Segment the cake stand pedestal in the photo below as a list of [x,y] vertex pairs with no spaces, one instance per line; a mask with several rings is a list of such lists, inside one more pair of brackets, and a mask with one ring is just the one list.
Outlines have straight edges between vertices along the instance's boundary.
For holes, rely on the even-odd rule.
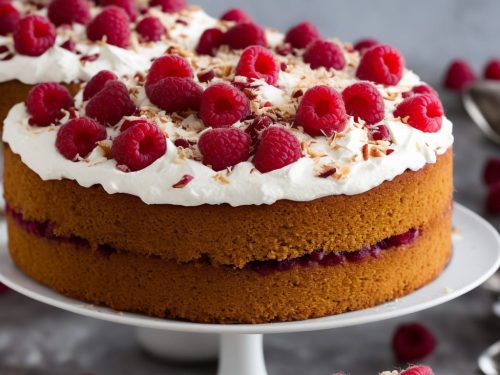
[[453,241],[453,255],[447,267],[438,278],[422,288],[400,299],[373,308],[326,317],[302,321],[251,325],[247,324],[233,325],[192,323],[181,321],[160,319],[137,314],[120,312],[88,304],[62,296],[30,279],[17,269],[8,255],[4,227],[0,229],[0,281],[20,293],[39,301],[62,309],[93,318],[159,331],[181,332],[195,334],[221,334],[218,375],[267,375],[263,352],[263,334],[308,331],[330,329],[368,323],[401,316],[429,308],[451,300],[475,288],[491,276],[500,265],[500,237],[494,228],[479,216],[460,205],[455,203],[454,224],[457,229]]

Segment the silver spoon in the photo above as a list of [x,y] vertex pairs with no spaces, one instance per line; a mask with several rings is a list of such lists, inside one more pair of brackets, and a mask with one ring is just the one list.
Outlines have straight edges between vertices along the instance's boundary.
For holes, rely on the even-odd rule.
[[489,139],[496,143],[500,144],[500,81],[488,80],[478,81],[468,86],[462,93],[462,102],[468,114]]

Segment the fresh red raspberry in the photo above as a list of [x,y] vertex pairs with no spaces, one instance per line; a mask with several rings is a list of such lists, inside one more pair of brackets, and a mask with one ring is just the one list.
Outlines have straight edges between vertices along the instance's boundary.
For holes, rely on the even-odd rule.
[[105,127],[92,119],[82,117],[70,120],[59,128],[56,139],[56,147],[61,154],[66,158],[70,160],[76,161],[77,155],[84,159],[95,147],[97,142],[106,139],[107,135]]
[[[485,68],[484,74],[484,78],[494,80],[500,80],[500,59],[491,59],[487,64]],[[1,33],[1,27],[0,29],[0,35]]]
[[167,148],[166,137],[159,127],[154,123],[148,121],[144,121],[134,126],[119,134],[113,141],[112,148],[112,152],[118,166],[124,166],[131,171],[136,171],[144,169],[165,154]]
[[73,98],[67,89],[63,86],[57,83],[50,82],[48,83],[42,83],[35,86],[31,89],[27,97],[26,102],[27,109],[30,115],[31,115],[30,122],[38,126],[47,126],[54,123],[63,117],[63,110],[69,109],[73,104]]
[[151,42],[160,41],[165,34],[166,36],[166,29],[158,18],[153,16],[149,16],[142,19],[137,25],[136,30],[140,36],[141,40],[145,42]]
[[219,29],[215,28],[211,28],[205,30],[202,34],[196,48],[196,52],[201,55],[206,55],[215,56],[217,51],[219,47],[223,44],[225,36],[224,37],[224,32]]
[[494,183],[493,183],[488,186],[488,190],[486,204],[486,208],[489,213],[494,214],[499,214],[500,212],[500,182],[496,182]]
[[4,294],[10,290],[8,287],[1,283],[0,284],[0,295],[3,294]]
[[310,43],[319,39],[320,39],[320,35],[316,27],[311,23],[306,21],[298,24],[293,27],[287,31],[285,38],[285,43],[289,43],[292,47],[300,49],[306,48]]
[[355,117],[355,122],[359,117],[368,124],[374,124],[383,120],[385,113],[384,101],[382,96],[375,86],[366,82],[359,82],[347,87],[342,93],[343,98],[347,114]]
[[442,125],[443,110],[439,99],[433,96],[419,94],[406,99],[397,106],[393,116],[400,118],[411,126],[424,132],[428,132],[432,133],[440,130]]
[[252,141],[253,146],[254,145],[258,143],[259,135],[260,137],[261,132],[271,126],[273,122],[271,118],[267,116],[257,116],[253,121],[245,130],[250,136]]
[[168,13],[173,13],[182,11],[186,6],[186,0],[150,0],[149,5],[152,6],[160,6],[163,12]]
[[283,128],[273,127],[269,127],[262,132],[253,161],[254,165],[260,172],[265,173],[282,168],[296,161],[302,157],[302,153],[300,144],[297,138],[290,132]]
[[490,185],[492,184],[500,181],[500,159],[496,158],[492,158],[487,161],[487,162],[484,168],[483,175],[483,180],[486,185]]
[[407,98],[418,94],[425,94],[429,95],[434,96],[439,99],[439,95],[436,90],[435,90],[431,87],[429,85],[423,84],[422,85],[418,85],[414,87],[409,91],[405,92],[402,94],[403,98]]
[[368,136],[370,140],[375,141],[391,141],[391,138],[389,130],[386,125],[375,125],[368,128]]
[[200,136],[198,144],[199,149],[202,155],[202,160],[203,164],[211,166],[213,170],[220,171],[244,161],[248,161],[251,143],[250,136],[246,133],[239,129],[233,128],[219,128],[217,129],[211,129],[206,131]]
[[238,89],[230,85],[223,83],[217,83],[207,88],[202,95],[199,116],[204,123],[206,127],[212,127],[217,128],[224,127],[228,127],[250,115],[250,104],[248,98]]
[[431,354],[436,349],[436,340],[431,331],[421,324],[417,323],[410,323],[408,324],[400,325],[395,331],[392,342],[393,349],[397,359],[402,362],[408,363],[418,361]]
[[244,11],[242,9],[236,8],[232,8],[228,10],[221,16],[221,18],[219,19],[226,21],[233,21],[237,23],[249,22],[253,22],[252,18]]
[[20,20],[15,29],[13,35],[15,48],[18,53],[30,56],[39,56],[41,55],[54,45],[56,38],[56,30],[54,25],[46,18],[38,15],[29,15]]
[[471,66],[464,60],[459,59],[452,62],[448,68],[445,78],[444,85],[448,89],[459,92],[463,90],[467,86],[477,80],[477,77]]
[[359,52],[361,54],[362,54],[367,50],[375,46],[380,44],[376,39],[370,38],[367,38],[359,40],[354,44],[353,48]]
[[102,0],[101,4],[99,5],[104,6],[116,6],[122,8],[126,12],[129,17],[130,21],[135,21],[137,19],[138,13],[134,0]]
[[0,5],[0,35],[6,35],[13,32],[19,22],[20,18],[20,14],[16,8],[12,4],[8,2],[2,2]]
[[125,84],[119,81],[108,81],[101,90],[94,95],[88,102],[85,110],[87,116],[96,120],[102,124],[112,126],[119,122],[124,116],[129,116],[135,111],[136,107],[130,97],[129,92]]
[[277,83],[280,70],[280,65],[270,50],[261,46],[249,46],[242,53],[238,64],[236,68],[236,75],[240,76],[244,76],[250,79],[264,79],[268,84],[273,85]]
[[419,366],[413,366],[401,372],[400,375],[434,375],[433,371],[430,367],[421,365]]
[[129,44],[130,37],[129,22],[129,18],[126,12],[122,8],[115,6],[110,6],[103,9],[87,26],[87,37],[93,41],[99,41],[106,37],[106,42],[117,47],[126,48]]
[[365,52],[362,57],[356,73],[357,78],[363,80],[367,80],[386,85],[396,85],[401,80],[403,73],[405,64],[404,59],[398,50],[388,45],[382,45],[380,44],[373,47],[366,51]]
[[343,130],[347,121],[347,113],[341,95],[331,87],[324,85],[319,85],[307,90],[300,102],[297,110],[295,122],[296,126],[302,126],[306,132],[312,136],[322,136],[320,135],[330,136],[335,132],[339,132]]
[[344,55],[340,47],[335,43],[324,40],[318,39],[309,44],[309,45],[306,49],[303,57],[305,62],[311,65],[311,69],[317,69],[321,67],[328,69],[332,69],[340,70],[344,68],[345,64],[345,60]]
[[115,74],[107,70],[103,70],[98,73],[90,79],[88,83],[85,86],[83,93],[83,100],[86,101],[90,99],[100,91],[101,91],[107,82],[116,80],[119,78]]
[[146,91],[148,91],[148,87],[164,78],[170,77],[189,78],[193,78],[193,71],[190,63],[185,59],[177,55],[165,55],[154,60],[147,75],[146,84]]
[[179,112],[191,109],[192,110],[196,110],[200,107],[200,103],[203,92],[203,90],[192,78],[167,77],[154,84],[148,85],[147,94],[149,99],[154,104],[167,112]]
[[90,19],[89,3],[85,0],[52,0],[48,7],[48,19],[57,26],[65,24],[70,25],[74,23],[86,24]]
[[148,121],[144,119],[135,119],[133,120],[124,120],[121,126],[120,127],[120,132],[123,132],[131,127],[143,122],[144,122]]
[[262,28],[255,24],[251,22],[243,22],[235,25],[228,30],[224,36],[224,41],[230,48],[235,49],[243,49],[250,46],[255,45],[266,46],[267,44],[265,33]]

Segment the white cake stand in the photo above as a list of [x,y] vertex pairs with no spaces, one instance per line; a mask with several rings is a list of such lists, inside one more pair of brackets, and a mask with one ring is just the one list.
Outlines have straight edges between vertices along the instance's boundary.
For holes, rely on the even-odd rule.
[[[456,231],[453,242],[453,256],[447,267],[438,278],[426,286],[407,296],[395,301],[369,309],[321,318],[295,322],[274,323],[254,325],[234,325],[202,324],[154,318],[136,314],[119,312],[109,309],[83,303],[60,295],[28,278],[15,267],[7,253],[5,235],[0,236],[0,281],[18,292],[41,302],[82,315],[112,322],[151,329],[200,334],[221,334],[218,375],[266,375],[262,343],[264,334],[320,330],[364,324],[405,315],[429,308],[456,298],[481,284],[495,272],[500,264],[500,237],[494,228],[478,215],[455,203],[454,220]],[[5,228],[0,228],[3,234]]]

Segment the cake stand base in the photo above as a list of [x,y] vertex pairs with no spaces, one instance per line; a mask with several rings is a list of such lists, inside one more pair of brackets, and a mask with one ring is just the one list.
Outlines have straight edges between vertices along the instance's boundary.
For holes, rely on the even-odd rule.
[[[165,331],[181,332],[195,334],[221,334],[218,375],[266,375],[262,343],[263,339],[262,334],[296,332],[330,329],[363,324],[406,315],[432,307],[451,300],[477,287],[489,278],[500,266],[500,238],[495,229],[482,218],[462,206],[455,204],[453,221],[458,233],[453,240],[453,255],[447,267],[434,281],[405,297],[373,308],[320,318],[302,321],[260,324],[205,324],[155,318],[133,313],[119,312],[103,307],[98,307],[65,297],[37,283],[22,273],[13,263],[8,254],[4,222],[0,220],[0,281],[18,292],[41,302],[88,317],[149,329],[149,333],[159,331],[155,336],[156,340],[150,337],[145,339],[146,345],[156,353],[170,354],[169,357],[189,359],[190,348],[188,336],[177,336],[187,338],[187,344],[182,338],[177,341],[185,343],[172,350],[172,335],[167,346],[161,338]],[[199,340],[198,335],[193,340]]]

